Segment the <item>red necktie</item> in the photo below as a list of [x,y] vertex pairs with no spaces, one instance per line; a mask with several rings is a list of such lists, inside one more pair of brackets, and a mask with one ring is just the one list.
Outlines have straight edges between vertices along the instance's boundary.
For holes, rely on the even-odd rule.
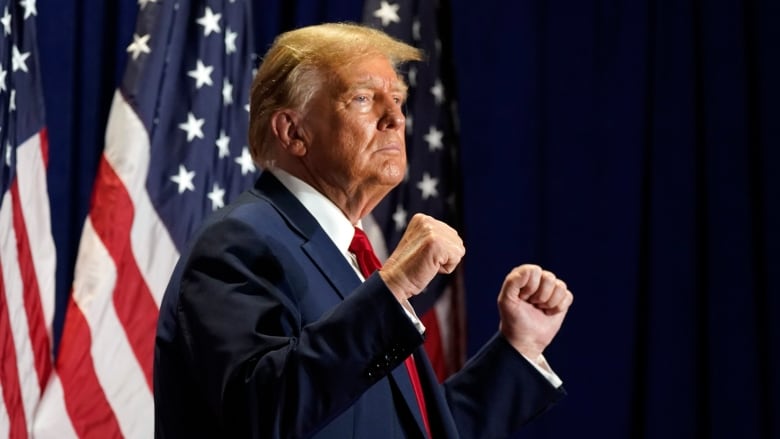
[[[366,279],[375,271],[381,268],[381,264],[374,252],[369,240],[364,231],[355,227],[355,234],[348,250],[355,255],[357,260],[359,269]],[[432,438],[428,420],[424,396],[416,366],[413,358],[411,355],[405,359],[405,365],[409,375],[422,416],[423,421],[428,437]]]

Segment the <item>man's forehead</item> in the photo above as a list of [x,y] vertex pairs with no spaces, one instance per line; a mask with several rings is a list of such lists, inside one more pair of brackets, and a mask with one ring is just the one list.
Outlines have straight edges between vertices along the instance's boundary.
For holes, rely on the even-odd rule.
[[345,90],[349,90],[361,88],[374,88],[405,92],[407,87],[403,79],[392,67],[388,68],[373,68],[365,66],[352,66],[341,68],[335,75],[340,89]]
[[349,88],[376,88],[397,90],[401,91],[406,89],[406,87],[401,79],[395,74],[391,77],[372,75],[368,75],[354,78],[350,81]]
[[356,55],[350,59],[337,64],[329,63],[331,70],[340,76],[349,77],[354,77],[367,76],[371,74],[385,74],[395,72],[394,65],[386,56],[379,54],[365,54],[361,55]]

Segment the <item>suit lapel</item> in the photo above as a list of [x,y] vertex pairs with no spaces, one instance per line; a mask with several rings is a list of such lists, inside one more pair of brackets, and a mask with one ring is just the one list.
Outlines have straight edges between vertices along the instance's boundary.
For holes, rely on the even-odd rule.
[[344,256],[338,250],[324,231],[321,228],[311,236],[309,240],[302,245],[304,251],[327,279],[331,282],[339,295],[344,298],[361,283],[351,266],[345,261]]
[[263,172],[255,185],[255,193],[269,201],[285,219],[290,227],[303,237],[302,249],[320,271],[328,280],[342,299],[359,285],[360,281],[353,269],[313,216],[270,172]]
[[[291,228],[303,237],[302,249],[333,286],[341,298],[345,298],[352,291],[360,285],[360,280],[350,265],[316,220],[296,198],[270,172],[263,172],[255,185],[254,191],[256,195],[266,199],[275,207]],[[425,437],[423,420],[405,364],[401,364],[392,371],[389,378],[397,387],[404,402],[408,407],[414,418],[421,437]],[[419,349],[416,355],[423,355]]]

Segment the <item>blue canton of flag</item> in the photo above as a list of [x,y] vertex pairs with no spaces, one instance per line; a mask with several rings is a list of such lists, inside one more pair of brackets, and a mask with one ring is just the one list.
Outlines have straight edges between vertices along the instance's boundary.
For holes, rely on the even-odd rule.
[[16,172],[16,148],[23,142],[44,128],[44,108],[38,64],[37,43],[34,17],[37,13],[34,0],[20,1],[2,0],[0,4],[0,24],[2,22],[0,52],[0,103],[0,149],[4,166],[0,167],[0,193],[5,194]]
[[[379,204],[372,213],[373,219],[382,231],[386,248],[391,249],[397,245],[411,216],[418,212],[428,214],[459,229],[458,188],[458,166],[455,101],[452,97],[454,78],[444,74],[452,71],[450,66],[447,11],[445,2],[428,0],[386,1],[369,0],[365,2],[363,18],[364,23],[380,29],[400,40],[423,50],[426,61],[406,66],[405,78],[409,87],[406,118],[407,156],[409,162],[405,180]],[[426,349],[440,379],[455,371],[462,365],[465,347],[462,289],[459,285],[460,273],[449,276],[438,276],[428,287],[426,293],[416,297],[413,303],[426,327]]]
[[146,186],[156,210],[167,227],[179,250],[204,216],[224,205],[233,197],[251,185],[258,175],[247,145],[249,91],[252,79],[251,61],[253,56],[250,6],[246,1],[166,1],[158,5],[152,0],[141,0],[142,9],[133,41],[128,48],[131,58],[121,91],[138,113],[151,139],[151,158]]

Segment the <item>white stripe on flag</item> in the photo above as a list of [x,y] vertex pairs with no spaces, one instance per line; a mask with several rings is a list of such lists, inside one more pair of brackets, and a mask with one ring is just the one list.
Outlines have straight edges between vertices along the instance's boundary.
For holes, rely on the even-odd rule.
[[7,190],[0,206],[0,230],[3,234],[0,238],[0,252],[3,261],[2,266],[8,317],[15,351],[19,385],[21,394],[25,420],[28,432],[32,423],[32,416],[39,399],[40,391],[29,334],[28,320],[24,305],[23,286],[20,270],[18,263],[17,244],[12,217],[12,201],[11,192]]
[[443,290],[440,296],[434,305],[434,309],[439,325],[440,336],[442,341],[442,349],[448,370],[452,371],[456,370],[457,365],[453,363],[453,345],[455,338],[453,331],[454,325],[453,318],[455,311],[452,306],[453,296],[453,289],[451,285],[447,285]]
[[47,384],[46,391],[41,399],[38,410],[36,411],[32,436],[36,439],[72,439],[79,438],[70,421],[64,403],[64,397],[62,385],[56,372],[53,372]]
[[0,437],[4,438],[8,438],[10,433],[10,420],[8,416],[7,409],[5,405],[4,397],[2,399],[3,391],[2,381],[0,381]]
[[133,254],[140,271],[159,308],[166,287],[179,255],[167,229],[160,219],[146,191],[146,182],[150,157],[150,149],[149,138],[141,121],[117,90],[114,96],[106,132],[106,140],[105,157],[126,188],[133,202],[135,213],[131,234]]
[[56,253],[53,238],[51,234],[51,217],[47,190],[46,169],[41,149],[41,134],[36,134],[22,144],[17,150],[17,169],[24,171],[16,173],[20,199],[24,201],[19,205],[22,210],[27,231],[35,271],[38,284],[43,315],[49,340],[52,340],[52,326],[55,302],[55,283]]
[[116,417],[124,436],[134,438],[153,437],[153,423],[148,421],[153,418],[153,398],[138,362],[131,348],[112,302],[114,289],[116,285],[116,268],[113,260],[92,226],[91,221],[88,217],[82,234],[74,277],[73,299],[82,312],[89,326],[92,341],[91,352],[96,374],[106,397]]

